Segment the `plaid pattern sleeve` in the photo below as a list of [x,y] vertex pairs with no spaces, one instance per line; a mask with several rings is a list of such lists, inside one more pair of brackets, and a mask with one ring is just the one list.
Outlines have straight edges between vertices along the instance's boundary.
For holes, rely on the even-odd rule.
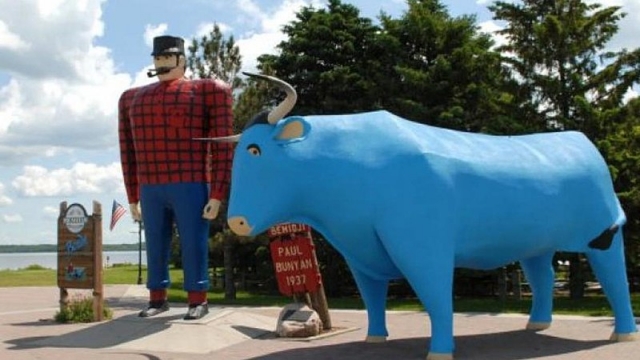
[[118,108],[118,130],[120,150],[120,156],[124,181],[127,195],[129,203],[137,203],[139,200],[139,187],[137,175],[137,168],[134,144],[134,140],[129,115],[129,107],[138,88],[133,88],[124,92],[119,99]]
[[[210,80],[205,83],[204,89],[206,98],[209,105],[209,137],[216,137],[233,135],[233,121],[232,104],[233,100],[230,86],[218,80]],[[233,144],[229,143],[210,143],[210,157],[211,181],[210,198],[221,200],[225,199],[228,195],[230,180],[231,167],[233,155]]]

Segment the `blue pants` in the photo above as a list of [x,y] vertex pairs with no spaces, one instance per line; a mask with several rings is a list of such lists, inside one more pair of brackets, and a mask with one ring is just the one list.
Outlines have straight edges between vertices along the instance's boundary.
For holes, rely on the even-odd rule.
[[151,290],[167,289],[170,285],[169,266],[173,225],[174,220],[177,225],[182,256],[182,262],[184,274],[184,291],[205,291],[209,289],[208,266],[208,243],[209,221],[202,218],[202,211],[208,200],[208,185],[204,183],[173,183],[175,184],[142,185],[140,197],[142,215],[146,240],[147,268],[147,288]]

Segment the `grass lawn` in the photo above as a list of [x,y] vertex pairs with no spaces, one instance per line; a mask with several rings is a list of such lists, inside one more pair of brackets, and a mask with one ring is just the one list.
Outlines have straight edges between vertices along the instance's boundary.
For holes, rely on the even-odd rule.
[[[454,308],[455,312],[528,313],[531,303],[531,298],[520,300],[510,299],[502,302],[494,298],[459,298],[454,300]],[[582,299],[574,301],[565,296],[557,296],[554,301],[554,313],[593,316],[611,316],[612,314],[606,298],[602,295],[589,295]],[[56,271],[33,266],[26,269],[0,271],[0,287],[37,286],[57,286]],[[236,300],[225,300],[223,290],[219,289],[210,290],[208,297],[210,304],[250,306],[282,306],[292,301],[289,297],[261,294],[238,291]],[[138,276],[138,269],[136,265],[128,265],[105,268],[104,277],[105,284],[136,284]],[[182,289],[183,276],[181,270],[171,269],[170,273],[173,284],[169,290],[169,297],[171,302],[186,302],[186,294]],[[328,298],[328,304],[331,309],[363,309],[364,305],[358,296],[348,298]],[[422,310],[422,306],[416,298],[407,299],[389,299],[387,309],[392,310]],[[640,316],[640,293],[633,293],[632,298],[632,307],[636,316]],[[143,279],[146,279],[145,269],[143,268]]]

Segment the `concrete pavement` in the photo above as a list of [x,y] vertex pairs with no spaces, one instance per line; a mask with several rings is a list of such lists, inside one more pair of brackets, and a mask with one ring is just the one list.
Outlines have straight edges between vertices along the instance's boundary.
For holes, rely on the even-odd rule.
[[[37,359],[86,359],[93,360],[114,359],[183,360],[218,359],[230,360],[243,359],[350,359],[360,360],[425,359],[430,332],[428,315],[417,312],[389,312],[387,318],[390,335],[388,342],[380,344],[369,344],[362,341],[366,335],[366,312],[331,310],[331,318],[336,331],[312,340],[291,340],[276,338],[273,334],[280,308],[212,307],[209,316],[194,322],[181,320],[186,310],[185,304],[172,304],[172,310],[155,318],[147,319],[137,318],[137,312],[146,304],[146,289],[136,285],[105,286],[105,297],[114,314],[113,320],[90,324],[58,324],[52,320],[58,308],[58,289],[54,287],[34,287],[0,288],[0,359],[32,360]],[[550,329],[536,333],[523,330],[527,320],[525,315],[455,314],[456,360],[593,359],[640,359],[640,342],[612,343],[607,340],[612,330],[612,319],[556,316]],[[72,290],[71,292],[89,294],[87,291]]]

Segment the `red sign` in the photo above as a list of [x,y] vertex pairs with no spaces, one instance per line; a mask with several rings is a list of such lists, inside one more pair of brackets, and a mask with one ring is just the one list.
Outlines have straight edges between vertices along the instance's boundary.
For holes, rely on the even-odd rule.
[[284,223],[286,224],[281,224],[274,226],[269,229],[268,234],[270,238],[274,238],[279,236],[300,233],[305,233],[305,237],[306,236],[310,237],[310,228],[308,225],[291,223]]
[[[284,224],[272,227],[269,231],[269,235],[275,239],[271,241],[270,248],[275,271],[278,282],[279,291],[286,296],[290,296],[295,293],[316,292],[320,284],[320,275],[315,256],[315,248],[313,246],[309,227],[305,225],[295,224]],[[290,237],[282,238],[282,235],[297,234]]]

